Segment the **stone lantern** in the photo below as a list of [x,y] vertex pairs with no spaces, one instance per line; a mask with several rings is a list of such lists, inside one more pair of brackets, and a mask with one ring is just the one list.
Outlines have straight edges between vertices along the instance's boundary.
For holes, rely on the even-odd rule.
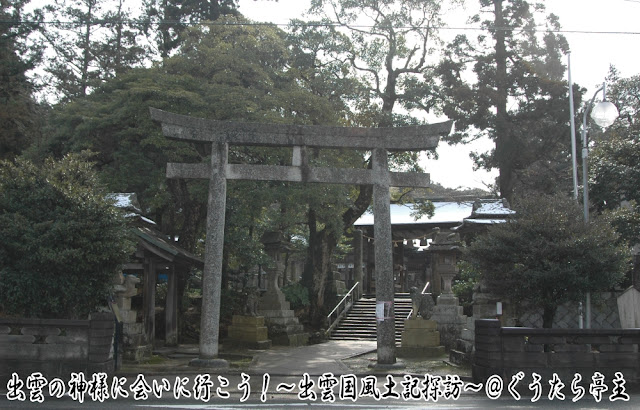
[[258,314],[264,316],[269,330],[269,338],[277,345],[299,346],[308,344],[309,336],[299,322],[279,286],[279,279],[284,273],[284,255],[288,249],[288,245],[281,232],[266,232],[261,238],[265,251],[273,259],[273,267],[267,268],[267,290],[258,303]]
[[280,278],[284,272],[284,255],[288,248],[288,244],[284,239],[282,232],[266,232],[261,239],[266,253],[273,260],[273,267],[266,268],[267,278],[267,288],[265,293],[260,300],[260,309],[263,310],[289,309],[289,303],[285,301],[285,297],[279,286]]
[[467,318],[463,314],[463,309],[459,304],[458,298],[453,294],[451,286],[452,282],[458,271],[457,266],[457,260],[460,253],[461,241],[458,233],[446,232],[441,232],[437,230],[429,249],[434,261],[434,281],[442,281],[442,289],[433,312],[432,319],[437,322],[441,343],[449,350],[454,349],[457,339],[459,339],[462,331],[467,322]]
[[[461,242],[460,237],[458,233],[442,232],[436,231],[434,239],[429,248],[429,252],[433,255],[434,265],[434,279],[442,281],[441,295],[438,297],[439,301],[441,297],[448,299],[455,298],[451,287],[454,277],[458,274],[457,259],[460,252]],[[440,288],[440,283],[436,283],[434,289]]]

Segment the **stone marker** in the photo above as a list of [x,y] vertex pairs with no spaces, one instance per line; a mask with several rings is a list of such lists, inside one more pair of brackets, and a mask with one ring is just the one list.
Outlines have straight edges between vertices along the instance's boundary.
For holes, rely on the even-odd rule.
[[437,330],[438,326],[437,322],[433,320],[426,320],[419,317],[404,320],[404,328],[401,340],[401,346],[398,350],[398,357],[435,357],[445,354],[445,347],[440,345],[440,332]]
[[438,323],[431,319],[435,305],[431,294],[427,293],[421,293],[418,288],[412,287],[410,291],[412,302],[412,316],[404,321],[404,328],[401,338],[401,346],[398,350],[398,357],[434,357],[444,354],[444,346],[440,346],[440,333],[438,330]]

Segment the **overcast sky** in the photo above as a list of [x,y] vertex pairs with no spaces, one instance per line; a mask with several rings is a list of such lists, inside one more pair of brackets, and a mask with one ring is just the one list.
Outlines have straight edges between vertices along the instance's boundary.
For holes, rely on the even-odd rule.
[[[571,50],[571,68],[573,82],[587,88],[589,99],[604,80],[610,65],[614,65],[625,78],[640,73],[638,50],[640,43],[640,0],[545,0],[545,4],[548,12],[558,16]],[[469,150],[485,150],[491,146],[485,142],[480,142],[473,146],[459,146],[451,147],[443,145],[438,148],[440,159],[426,161],[424,165],[434,181],[450,187],[466,186],[479,187],[492,182],[498,173],[472,172],[472,163],[468,156]],[[257,21],[266,21],[285,25],[291,18],[302,18],[310,0],[281,0],[277,2],[261,0],[239,0],[240,10],[247,18]],[[465,11],[461,11],[447,18],[451,27],[459,27],[465,22],[459,18]],[[469,0],[468,4],[476,4],[477,0]]]

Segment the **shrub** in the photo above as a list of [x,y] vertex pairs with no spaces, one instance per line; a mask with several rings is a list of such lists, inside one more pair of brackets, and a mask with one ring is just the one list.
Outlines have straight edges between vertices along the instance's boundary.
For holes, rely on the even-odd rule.
[[630,267],[630,253],[628,248],[605,218],[596,218],[588,224],[584,223],[582,212],[578,204],[564,194],[548,195],[532,193],[522,197],[515,203],[516,217],[503,224],[499,224],[489,227],[486,234],[480,236],[465,250],[465,255],[495,294],[520,305],[543,309],[543,327],[550,328],[558,306],[566,302],[580,302],[587,292],[608,291],[620,282]]
[[465,315],[472,316],[473,304],[473,291],[475,286],[479,280],[479,273],[475,270],[471,264],[466,261],[459,261],[458,266],[459,272],[452,284],[452,291],[459,299],[460,305],[463,306],[464,312]]
[[83,154],[66,155],[61,161],[48,160],[40,167],[24,159],[0,163],[0,307],[6,314],[42,318],[82,318],[100,305],[104,305],[116,270],[133,249],[124,217],[105,197],[90,163],[85,162]]
[[281,289],[284,294],[286,299],[290,304],[291,309],[296,310],[308,307],[310,304],[309,293],[308,289],[298,282],[294,282],[296,283],[291,283],[281,288]]

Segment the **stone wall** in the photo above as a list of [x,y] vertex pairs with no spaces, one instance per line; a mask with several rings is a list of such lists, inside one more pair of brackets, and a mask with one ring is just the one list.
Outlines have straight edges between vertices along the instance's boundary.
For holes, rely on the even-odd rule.
[[581,373],[583,381],[589,382],[595,371],[605,374],[606,380],[611,381],[616,372],[622,372],[626,381],[636,383],[640,381],[640,354],[638,349],[640,342],[640,329],[542,329],[507,327],[501,327],[499,320],[485,319],[475,321],[475,354],[473,368],[473,377],[476,382],[484,381],[493,374],[501,376],[506,386],[514,375],[521,371],[526,374],[522,384],[530,382],[533,372],[542,376],[542,380],[550,380],[555,372],[567,386],[577,373]]
[[0,318],[0,385],[4,385],[15,371],[23,379],[35,372],[39,372],[49,379],[56,377],[68,380],[71,372],[83,372],[88,375],[98,372],[113,373],[114,369],[113,350],[113,339],[115,327],[114,316],[110,313],[94,313],[90,320],[27,319],[19,318]]

